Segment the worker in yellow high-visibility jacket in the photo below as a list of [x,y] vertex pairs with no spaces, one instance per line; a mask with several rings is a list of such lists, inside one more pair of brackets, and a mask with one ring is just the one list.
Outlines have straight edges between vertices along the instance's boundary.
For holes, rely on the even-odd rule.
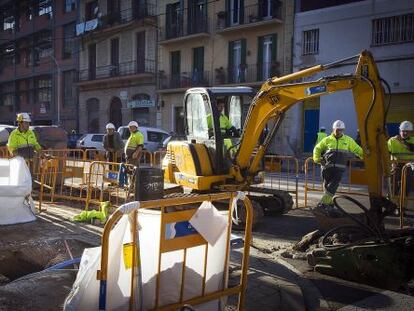
[[317,134],[317,138],[316,140],[315,147],[323,138],[327,137],[326,130],[326,128],[322,126]]
[[362,159],[363,157],[363,150],[351,137],[344,135],[345,125],[343,121],[338,120],[333,123],[333,130],[332,134],[321,140],[315,147],[313,153],[313,159],[315,163],[321,164],[322,168],[321,172],[323,183],[324,194],[320,203],[327,205],[333,205],[333,197],[336,192],[340,182],[348,160],[356,155],[358,157]]
[[[394,193],[399,194],[402,167],[404,166],[405,162],[410,162],[414,161],[414,147],[413,124],[409,121],[402,121],[399,127],[399,134],[393,137],[388,140],[388,149],[391,155],[392,160],[394,160],[393,165],[395,186],[394,187]],[[411,170],[407,170],[407,183],[406,185],[407,193],[414,189],[412,189],[414,184],[414,177]]]
[[139,166],[140,159],[142,150],[143,150],[144,144],[144,137],[142,133],[138,130],[139,127],[137,122],[136,121],[133,121],[129,122],[128,127],[130,132],[130,136],[127,141],[125,145],[125,152],[127,163],[132,165]]
[[35,153],[41,151],[41,147],[37,140],[35,133],[31,130],[29,128],[31,120],[29,113],[18,113],[17,116],[18,127],[10,133],[7,146],[9,151],[12,156],[21,156],[27,159],[33,158]]

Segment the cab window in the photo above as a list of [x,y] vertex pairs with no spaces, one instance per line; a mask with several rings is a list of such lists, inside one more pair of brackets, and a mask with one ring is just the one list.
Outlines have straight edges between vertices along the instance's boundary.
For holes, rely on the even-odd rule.
[[241,104],[241,100],[240,96],[231,96],[229,106],[229,120],[232,126],[233,126],[237,129],[241,129],[241,125],[242,119],[241,121],[242,113]]
[[187,131],[189,136],[208,139],[209,137],[207,119],[211,117],[211,111],[208,98],[206,94],[190,94],[186,98],[187,127]]

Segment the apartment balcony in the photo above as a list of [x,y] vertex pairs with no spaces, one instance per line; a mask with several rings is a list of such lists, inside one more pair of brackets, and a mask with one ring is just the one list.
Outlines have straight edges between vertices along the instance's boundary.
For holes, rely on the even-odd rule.
[[77,35],[85,35],[92,34],[105,33],[109,31],[116,30],[126,27],[136,21],[148,19],[155,20],[156,18],[156,7],[154,4],[150,4],[136,4],[131,8],[119,11],[120,12],[111,12],[98,18],[89,20],[88,21],[77,24]]
[[194,21],[184,26],[183,22],[160,27],[160,44],[165,45],[188,40],[198,39],[210,36],[209,24],[207,18],[202,18],[204,19]]
[[161,90],[182,89],[186,89],[192,87],[204,87],[211,86],[210,72],[206,71],[198,72],[196,71],[192,73],[190,72],[183,72],[179,74],[171,75],[166,75],[162,72],[159,73],[158,80],[158,88]]
[[215,74],[214,85],[237,84],[260,84],[272,77],[280,75],[279,66],[279,62],[263,62],[265,63],[257,64],[243,65],[233,66],[226,68],[221,67],[215,69]]
[[217,13],[215,27],[217,33],[226,34],[224,33],[245,29],[251,29],[268,25],[280,24],[283,23],[282,18],[282,1],[270,0],[266,1],[264,0],[259,4],[251,5],[242,7],[237,10],[221,11]]
[[143,61],[132,61],[120,63],[117,65],[113,65],[101,66],[94,68],[90,68],[84,69],[79,71],[79,79],[78,85],[82,86],[85,85],[95,84],[105,82],[114,83],[130,79],[138,79],[140,78],[148,80],[149,79],[154,79],[155,69],[155,60],[149,60],[147,59]]

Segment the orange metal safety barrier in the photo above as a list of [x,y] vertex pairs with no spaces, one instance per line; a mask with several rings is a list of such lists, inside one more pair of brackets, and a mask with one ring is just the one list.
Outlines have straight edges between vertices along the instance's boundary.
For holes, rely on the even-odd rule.
[[[105,310],[107,296],[110,297],[111,293],[106,293],[108,276],[109,240],[110,233],[116,223],[125,215],[132,218],[132,256],[130,296],[129,300],[130,310],[135,310],[137,301],[137,271],[141,261],[137,235],[139,218],[138,209],[161,209],[161,215],[160,228],[160,243],[158,259],[158,266],[156,274],[155,308],[152,310],[177,310],[186,305],[195,305],[219,299],[226,296],[238,295],[238,310],[243,310],[245,296],[250,248],[249,242],[245,242],[242,261],[242,267],[240,279],[237,285],[227,288],[227,282],[229,266],[231,222],[231,215],[233,200],[238,195],[234,193],[222,193],[206,195],[191,196],[130,203],[117,209],[107,222],[105,226],[102,239],[101,265],[96,278],[100,280],[99,303],[99,310]],[[219,200],[229,200],[229,208],[226,238],[226,251],[223,264],[223,275],[222,290],[206,293],[207,256],[209,248],[208,242],[198,233],[171,239],[166,238],[166,224],[187,221],[197,212],[198,208],[193,204],[208,201],[217,201]],[[178,289],[180,293],[178,302],[160,306],[161,264],[163,254],[181,249],[183,253],[181,273],[181,285]],[[203,274],[201,278],[201,295],[185,300],[183,294],[186,278],[185,272],[187,267],[187,250],[197,246],[205,247],[203,263]],[[246,208],[246,222],[244,240],[251,241],[252,210],[251,201],[244,195],[242,199]],[[180,206],[192,204],[188,209],[177,211],[166,211],[170,206]]]
[[151,166],[153,166],[153,155],[150,151],[146,150],[142,150],[141,152],[140,165]]
[[59,164],[58,159],[49,159],[42,163],[41,168],[40,181],[35,181],[40,185],[39,196],[39,202],[38,211],[41,213],[42,209],[43,198],[45,190],[46,189],[50,191],[50,201],[53,202],[56,185],[56,180],[58,168]]
[[[407,206],[406,206],[409,200],[414,200],[414,198],[409,196],[410,191],[412,186],[414,186],[413,178],[414,176],[414,163],[407,163],[402,167],[401,171],[401,175],[399,197],[399,204],[400,224],[400,228],[403,228],[404,224],[404,220],[406,209],[407,211]],[[408,186],[408,179],[411,179],[410,182],[409,188]]]
[[[348,174],[348,180],[343,178],[339,187],[337,193],[344,193],[352,195],[362,195],[367,196],[368,194],[366,184],[367,182],[364,174],[365,170],[363,168],[363,161],[359,159],[350,159],[348,166],[348,172],[343,175]],[[320,174],[320,165],[313,162],[313,158],[311,156],[305,160],[304,169],[305,174],[304,189],[304,203],[305,207],[308,207],[308,194],[310,191],[319,192],[323,192],[322,180]]]
[[[110,201],[113,206],[119,206],[127,202],[134,200],[134,187],[135,181],[134,166],[120,163],[112,162],[95,161],[90,164],[86,180],[87,189],[86,204],[85,209],[87,210],[90,204],[98,204],[104,201]],[[127,184],[120,186],[119,183],[119,177],[121,165],[125,166],[126,172]]]
[[84,152],[84,158],[82,159],[89,161],[105,161],[105,151],[96,149],[85,149]]
[[153,166],[156,167],[161,168],[162,166],[162,162],[167,152],[165,150],[161,150],[153,153]]
[[283,190],[294,194],[296,207],[299,207],[298,202],[298,193],[299,171],[299,163],[297,159],[293,156],[266,155],[264,158],[265,167],[265,172],[266,174],[264,184],[265,187],[270,186],[271,189]]
[[0,149],[0,158],[9,158],[10,156],[10,154],[8,150],[7,146],[1,146]]

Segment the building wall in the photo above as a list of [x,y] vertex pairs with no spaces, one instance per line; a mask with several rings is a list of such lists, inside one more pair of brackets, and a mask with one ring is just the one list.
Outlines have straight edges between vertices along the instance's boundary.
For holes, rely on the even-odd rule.
[[[260,23],[248,22],[244,26],[232,27],[227,27],[224,31],[218,27],[219,23],[218,16],[222,11],[226,11],[226,1],[222,0],[211,2],[207,0],[208,31],[203,34],[188,36],[184,36],[178,40],[165,40],[166,24],[166,5],[177,1],[161,0],[158,7],[160,35],[158,58],[158,69],[168,76],[171,70],[171,51],[181,51],[181,73],[191,73],[193,64],[193,48],[204,46],[204,70],[208,73],[209,80],[206,86],[229,86],[242,85],[251,86],[259,89],[264,81],[255,79],[242,83],[226,83],[222,84],[216,81],[216,70],[221,67],[225,69],[229,66],[228,61],[229,42],[242,39],[246,39],[246,65],[254,67],[258,61],[258,37],[277,33],[277,49],[278,75],[290,73],[292,69],[292,63],[291,54],[292,48],[294,5],[293,1],[282,1],[281,16],[277,21]],[[185,90],[191,86],[172,89],[158,89],[159,99],[162,104],[159,114],[158,125],[169,131],[176,131],[174,107],[181,107]],[[272,147],[282,148],[287,146],[284,126],[282,126]],[[245,15],[249,15],[257,9],[258,1],[251,0],[244,1]],[[184,1],[184,32],[188,22],[187,12],[188,6],[188,1]],[[291,118],[287,116],[285,123]]]
[[[79,117],[81,126],[80,131],[84,133],[88,132],[90,128],[90,121],[88,103],[92,99],[97,99],[99,103],[99,126],[95,131],[104,132],[106,123],[110,122],[111,104],[113,99],[121,101],[122,125],[127,125],[129,121],[134,119],[133,109],[128,106],[136,94],[146,94],[154,103],[157,97],[155,90],[156,29],[155,6],[148,0],[147,5],[154,9],[154,16],[137,17],[131,14],[138,14],[138,10],[130,0],[121,0],[120,14],[121,18],[118,22],[108,25],[104,24],[108,16],[107,1],[98,1],[99,21],[97,29],[81,35],[82,48],[79,54],[79,63],[80,79],[79,83],[80,93],[79,97],[80,109]],[[145,32],[145,68],[144,72],[138,72],[137,45],[137,36],[138,32]],[[111,39],[119,38],[119,61],[118,74],[111,74]],[[88,77],[89,63],[89,48],[90,44],[96,44],[96,78]],[[156,126],[156,105],[148,108],[149,114],[143,117],[149,126]],[[87,1],[81,1],[79,24],[85,21],[85,9]]]
[[[51,12],[39,16],[33,9],[32,18],[28,17],[28,7],[33,1],[24,2],[16,1],[0,1],[0,12],[4,13],[7,7],[14,6],[15,14],[15,24],[13,29],[4,30],[3,20],[1,20],[0,35],[0,48],[10,45],[15,45],[15,56],[13,64],[3,65],[4,57],[0,55],[0,99],[0,123],[13,123],[17,112],[25,111],[31,113],[34,124],[58,124],[58,114],[60,118],[60,124],[67,130],[76,129],[78,124],[77,119],[77,94],[73,85],[74,95],[70,103],[64,100],[63,75],[65,71],[77,71],[77,49],[76,42],[72,41],[73,53],[71,57],[63,58],[63,46],[64,38],[63,27],[69,24],[74,24],[77,16],[77,8],[69,12],[64,11],[65,0],[53,0],[51,4]],[[38,60],[34,61],[35,50],[34,45],[36,35],[45,30],[50,31],[50,56],[46,55]],[[35,82],[41,77],[46,77],[51,80],[50,93],[50,100],[45,100],[41,102],[37,95],[38,89]],[[5,102],[11,102],[5,99],[4,88],[9,95],[9,85],[14,85],[12,106],[4,105]],[[18,89],[19,85],[27,85],[22,91]],[[60,99],[60,109],[57,107]]]
[[[318,64],[324,64],[360,53],[364,49],[370,50],[374,55],[381,77],[389,82],[391,88],[391,92],[395,94],[402,93],[414,94],[414,81],[411,76],[414,69],[414,42],[410,42],[377,46],[371,44],[372,33],[372,19],[414,13],[414,2],[402,0],[391,1],[381,0],[367,0],[349,4],[304,12],[296,13],[295,20],[294,58],[293,64],[295,71]],[[343,119],[347,127],[346,133],[355,138],[357,130],[357,124],[352,96],[351,92],[343,92],[320,98],[320,126],[325,126],[328,130],[335,119]],[[302,55],[302,41],[303,32],[312,29],[319,29],[319,53],[314,55]],[[341,73],[353,73],[355,65],[353,64],[328,71],[326,75]],[[302,118],[302,111],[297,111],[296,119]]]

